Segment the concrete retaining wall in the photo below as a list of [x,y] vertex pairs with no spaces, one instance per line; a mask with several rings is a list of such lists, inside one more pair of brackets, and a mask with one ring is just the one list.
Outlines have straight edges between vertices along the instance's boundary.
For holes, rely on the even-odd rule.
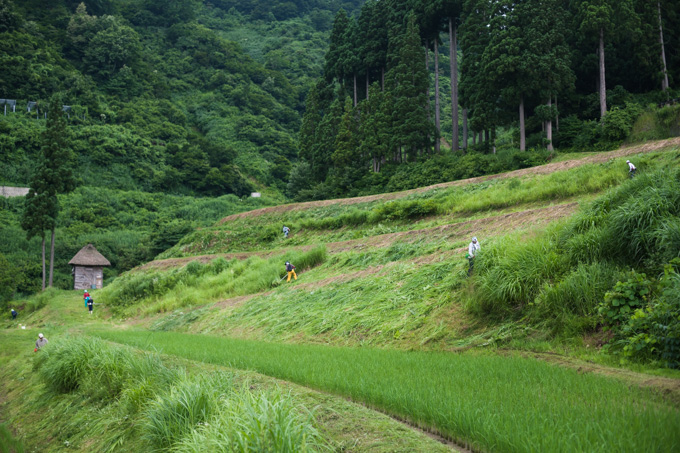
[[0,195],[7,198],[12,197],[24,196],[28,194],[30,188],[16,187],[4,186],[0,186]]

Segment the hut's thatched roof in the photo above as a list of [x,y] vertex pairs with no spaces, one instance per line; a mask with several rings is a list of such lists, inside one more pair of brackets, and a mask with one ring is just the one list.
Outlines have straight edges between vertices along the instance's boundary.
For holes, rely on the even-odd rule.
[[69,264],[73,265],[88,266],[110,266],[111,264],[105,257],[98,252],[92,244],[88,244],[88,245],[82,248],[71,260]]

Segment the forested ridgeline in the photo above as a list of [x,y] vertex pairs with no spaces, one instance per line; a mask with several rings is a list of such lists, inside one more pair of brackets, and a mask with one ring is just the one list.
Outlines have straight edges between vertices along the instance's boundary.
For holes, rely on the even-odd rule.
[[281,192],[287,181],[290,162],[297,156],[296,139],[305,95],[314,78],[322,73],[323,53],[334,14],[339,8],[354,9],[356,1],[251,2],[180,0],[163,1],[75,0],[0,0],[0,98],[16,101],[3,116],[5,105],[0,105],[0,181],[9,185],[28,185],[40,149],[39,136],[51,96],[59,92],[68,110],[69,144],[76,153],[78,174],[85,185],[106,185],[111,188],[214,196],[231,193],[241,196],[268,186]]
[[[677,2],[640,0],[527,0],[519,2],[500,0],[367,0],[357,16],[340,11],[334,21],[323,74],[307,98],[300,134],[300,163],[292,168],[291,184],[298,199],[319,199],[376,192],[387,185],[410,188],[417,185],[400,175],[396,184],[392,177],[395,173],[415,173],[418,180],[427,171],[416,163],[434,159],[429,169],[463,167],[462,177],[480,175],[485,163],[440,156],[442,149],[495,153],[504,149],[600,149],[612,149],[628,138],[639,115],[656,110],[667,121],[665,134],[679,134],[680,128],[667,105],[677,103],[678,91],[673,88],[680,75],[680,55],[673,44],[678,38],[680,7]],[[661,138],[663,134],[641,134],[636,139]]]

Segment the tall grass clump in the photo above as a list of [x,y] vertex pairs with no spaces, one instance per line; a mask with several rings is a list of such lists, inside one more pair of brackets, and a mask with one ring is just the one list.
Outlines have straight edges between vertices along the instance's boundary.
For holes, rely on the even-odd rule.
[[[674,169],[643,174],[608,192],[584,208],[568,222],[558,225],[542,236],[522,242],[506,238],[482,250],[478,257],[475,271],[477,275],[471,282],[473,290],[466,306],[474,313],[502,318],[509,316],[520,317],[530,313],[537,322],[545,321],[554,326],[559,324],[558,320],[593,317],[596,306],[621,275],[619,269],[628,266],[650,268],[656,272],[661,270],[664,264],[680,255],[680,170]],[[581,319],[583,326],[594,326],[595,320]]]
[[657,264],[669,261],[680,253],[680,223],[676,220],[680,214],[680,169],[663,170],[641,175],[604,195],[587,207],[569,224],[560,232],[560,245],[575,262],[591,262],[604,259],[631,266]]
[[174,450],[183,453],[246,452],[250,451],[292,453],[315,451],[328,449],[315,425],[313,414],[302,407],[296,407],[289,396],[285,395],[278,389],[252,393],[245,385],[241,390],[232,394],[221,402],[216,414],[209,422],[193,430],[179,443],[175,446]]
[[186,377],[176,382],[167,393],[158,396],[155,401],[150,403],[144,414],[144,437],[156,451],[163,451],[168,449],[193,429],[209,420],[220,404],[220,401],[232,391],[232,376],[221,373],[191,378]]
[[92,400],[110,402],[117,398],[125,391],[129,393],[137,387],[137,382],[147,382],[145,395],[150,396],[177,378],[176,372],[164,366],[157,356],[149,353],[139,354],[129,349],[109,345],[97,338],[85,337],[67,338],[49,343],[41,349],[34,362],[34,368],[48,388],[59,393],[66,393],[79,390]]
[[518,242],[512,238],[507,238],[492,245],[478,256],[475,270],[479,272],[476,282],[477,289],[473,302],[467,306],[474,312],[485,315],[506,316],[516,313],[539,294],[544,284],[555,280],[566,271],[567,263],[548,236],[543,236],[528,242]]

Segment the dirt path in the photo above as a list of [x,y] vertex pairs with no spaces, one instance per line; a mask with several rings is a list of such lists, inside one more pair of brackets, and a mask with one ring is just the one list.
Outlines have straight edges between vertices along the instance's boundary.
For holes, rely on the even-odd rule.
[[[538,352],[522,352],[520,355],[554,364],[560,366],[574,369],[582,374],[589,373],[593,373],[615,378],[622,381],[639,387],[648,388],[658,391],[664,398],[670,401],[676,406],[680,407],[680,379],[676,379],[640,373],[625,369],[619,368],[614,368],[554,353]],[[515,351],[509,351],[508,354],[515,354]]]
[[634,154],[647,153],[657,151],[667,147],[680,146],[680,137],[670,139],[655,141],[642,144],[628,146],[609,152],[600,153],[582,158],[559,162],[498,174],[472,178],[433,185],[400,192],[373,195],[361,197],[315,201],[274,206],[241,213],[228,216],[219,221],[220,224],[237,219],[260,216],[265,214],[285,212],[296,210],[301,210],[338,204],[348,205],[376,201],[387,201],[404,197],[411,194],[425,192],[435,189],[445,188],[481,182],[494,179],[501,179],[517,177],[528,175],[543,175],[588,164],[599,163]]
[[[329,243],[325,244],[329,253],[338,253],[351,250],[360,250],[366,248],[383,248],[388,247],[397,242],[412,242],[423,237],[442,239],[459,240],[473,234],[486,237],[536,225],[544,224],[567,216],[574,213],[578,206],[576,202],[509,213],[485,218],[466,221],[429,228],[385,234],[359,239]],[[174,258],[152,261],[139,266],[134,270],[145,270],[150,269],[163,270],[183,266],[190,262],[196,261],[204,264],[221,257],[228,260],[235,259],[243,260],[253,256],[265,258],[292,250],[305,251],[312,248],[312,244],[288,249],[281,249],[257,252],[246,252],[204,255],[180,258]]]

